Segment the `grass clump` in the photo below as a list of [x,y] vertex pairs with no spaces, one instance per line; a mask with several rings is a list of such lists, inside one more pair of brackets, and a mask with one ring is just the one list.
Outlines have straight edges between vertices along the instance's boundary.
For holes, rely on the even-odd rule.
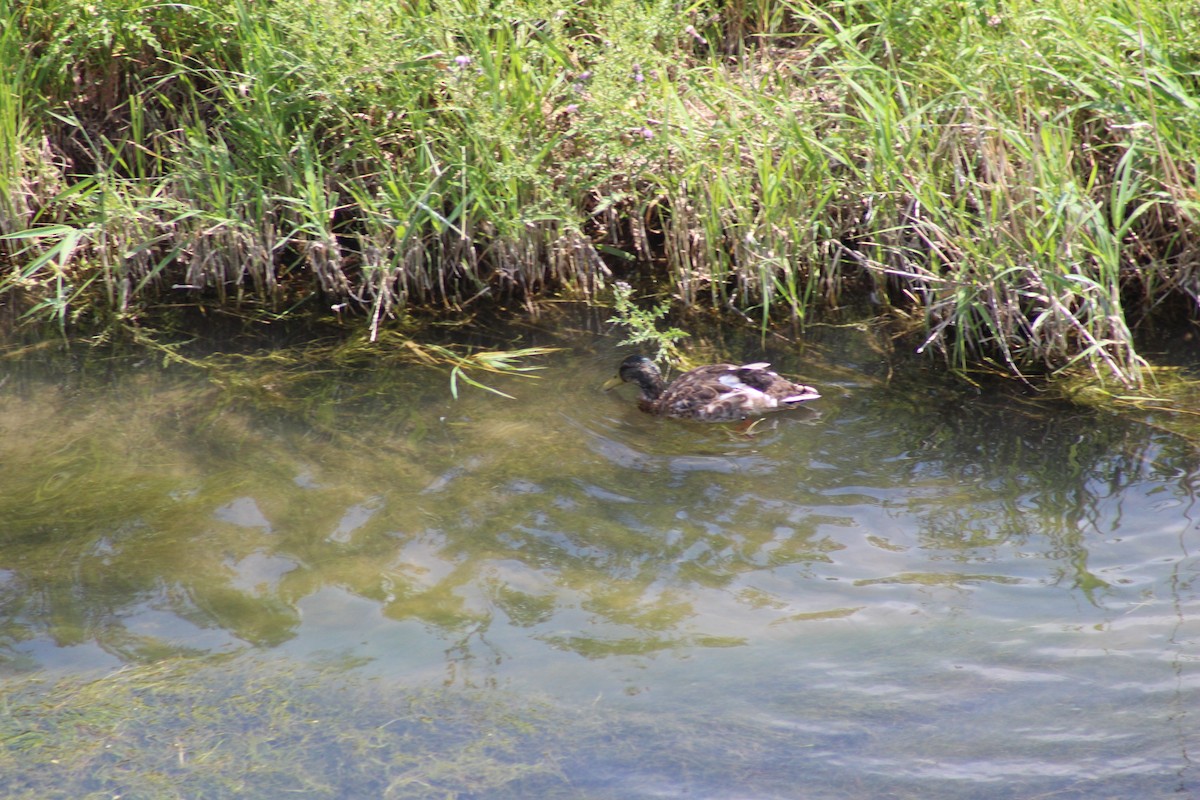
[[163,5],[130,0],[32,0],[6,6],[0,53],[8,67],[0,79],[0,298],[9,313],[60,326],[133,320],[157,305],[176,303],[362,309],[372,334],[416,304],[462,309],[488,298],[535,298],[553,290],[587,297],[644,267],[680,305],[707,304],[756,315],[764,327],[863,304],[911,322],[922,347],[964,370],[986,361],[1014,374],[1078,370],[1125,385],[1139,384],[1145,363],[1133,335],[1145,319],[1191,319],[1200,301],[1196,151],[1200,151],[1200,22],[1184,0],[881,2],[694,3],[684,11],[658,0],[622,0],[606,4],[311,0]]

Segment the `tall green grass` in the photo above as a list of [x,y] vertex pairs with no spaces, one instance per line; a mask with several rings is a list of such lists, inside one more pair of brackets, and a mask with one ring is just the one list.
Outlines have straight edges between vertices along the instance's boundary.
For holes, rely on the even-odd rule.
[[1012,373],[1086,369],[1106,380],[1136,384],[1143,363],[1131,331],[1143,320],[1194,310],[1200,299],[1197,247],[1200,134],[1200,18],[1184,0],[1084,2],[879,0],[672,3],[642,0],[580,5],[556,0],[290,0],[154,4],[137,0],[27,0],[5,5],[0,83],[0,302],[35,320],[71,324],[138,318],[160,304],[211,302],[284,310],[300,306],[362,309],[373,333],[414,305],[460,308],[513,296],[532,302],[551,291],[596,298],[619,278],[654,279],[682,305],[710,304],[753,315],[764,327],[855,306],[917,322],[918,346],[963,369],[988,361]]

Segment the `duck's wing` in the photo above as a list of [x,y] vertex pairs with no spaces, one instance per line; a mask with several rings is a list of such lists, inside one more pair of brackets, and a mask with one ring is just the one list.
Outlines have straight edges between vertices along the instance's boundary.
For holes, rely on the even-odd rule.
[[738,419],[741,415],[731,415],[729,410],[724,409],[726,398],[735,391],[740,382],[736,378],[737,365],[718,364],[700,367],[681,374],[668,385],[656,403],[658,413],[673,417],[709,420]]
[[820,396],[812,387],[795,384],[770,371],[766,362],[742,365],[722,364],[701,367],[684,373],[670,384],[655,404],[657,413],[668,416],[706,421],[723,421],[738,420],[780,408],[790,407]]
[[774,401],[766,410],[781,406],[790,407],[806,401],[819,398],[820,394],[812,387],[790,381],[768,369],[769,364],[763,363],[741,365],[736,370],[736,377],[742,384],[764,394]]

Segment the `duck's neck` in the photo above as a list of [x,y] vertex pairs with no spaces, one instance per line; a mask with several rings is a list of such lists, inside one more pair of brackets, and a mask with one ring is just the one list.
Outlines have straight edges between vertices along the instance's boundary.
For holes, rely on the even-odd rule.
[[666,385],[661,375],[652,374],[644,372],[639,372],[634,378],[640,390],[642,399],[650,404],[657,401],[662,394]]

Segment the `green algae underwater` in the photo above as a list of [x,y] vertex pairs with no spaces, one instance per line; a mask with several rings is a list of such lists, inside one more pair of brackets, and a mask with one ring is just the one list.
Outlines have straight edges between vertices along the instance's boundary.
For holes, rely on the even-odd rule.
[[204,370],[168,358],[8,357],[0,385],[0,737],[0,793],[10,797],[861,797],[1175,797],[1195,790],[1197,679],[1196,439],[1156,421],[998,388],[984,390],[890,357],[857,328],[815,328],[802,347],[735,332],[697,342],[697,353],[772,364],[823,392],[808,408],[767,418],[749,437],[719,426],[658,420],[638,412],[630,388],[599,390],[627,351],[601,321],[584,317],[497,335],[486,347],[544,347],[526,375],[467,373],[510,398],[461,382],[452,395],[447,368],[402,358],[303,358],[287,350],[196,359]]

